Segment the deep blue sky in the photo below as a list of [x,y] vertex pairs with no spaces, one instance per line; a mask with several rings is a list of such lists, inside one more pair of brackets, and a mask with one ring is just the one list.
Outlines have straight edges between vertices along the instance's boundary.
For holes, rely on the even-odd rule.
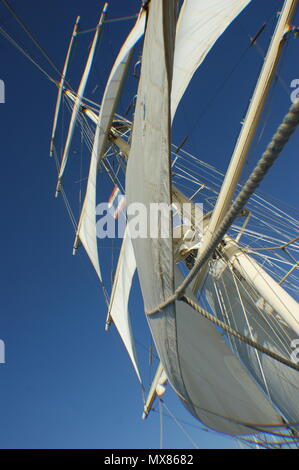
[[[82,250],[77,257],[72,257],[73,232],[61,199],[54,200],[56,180],[54,162],[48,156],[51,127],[56,97],[55,87],[17,51],[0,37],[0,77],[6,84],[6,103],[0,105],[2,178],[0,188],[1,218],[1,295],[0,338],[6,343],[6,364],[0,364],[0,448],[159,448],[159,416],[155,412],[144,423],[141,419],[142,403],[139,385],[121,342],[113,328],[108,334],[104,332],[106,308],[96,277]],[[248,35],[253,36],[264,22],[271,18],[259,44],[266,49],[273,29],[275,14],[281,7],[282,0],[253,1],[219,42],[187,91],[174,125],[174,142],[179,143],[186,134],[190,136],[185,148],[221,169],[225,170],[261,64],[261,58],[253,47],[247,52],[229,80],[225,80],[248,45]],[[62,68],[70,36],[76,16],[80,13],[82,30],[94,27],[104,2],[96,0],[54,0],[50,2],[11,0],[13,6],[58,66]],[[102,89],[119,48],[134,22],[126,21],[106,25],[88,87],[88,95],[99,103]],[[295,206],[298,199],[298,137],[297,133],[261,189]],[[199,447],[230,447],[235,445],[231,439],[200,430],[202,426],[186,413],[172,393],[167,392],[166,403],[176,416],[189,423],[186,428]],[[275,88],[274,102],[263,139],[250,156],[245,172],[252,166],[290,105],[289,94],[279,85]],[[150,343],[150,336],[145,326],[142,301],[136,293],[131,305],[144,381],[148,388],[150,374],[146,349]],[[0,24],[56,77],[51,69],[6,10],[0,4]],[[292,38],[289,43],[280,73],[288,88],[292,79],[299,78],[298,61],[299,41]],[[77,86],[91,39],[90,34],[79,37],[69,76],[73,87]],[[171,419],[165,418],[164,447],[188,448],[191,444]],[[140,1],[111,0],[108,17],[115,18],[134,14],[139,10]],[[134,82],[132,78],[119,110],[124,113],[133,95]],[[78,178],[79,164],[75,152],[70,160],[72,183]],[[102,242],[101,254],[104,266],[110,262],[110,253]],[[98,198],[108,197],[110,189],[104,179]],[[75,140],[73,148],[78,154],[79,142]],[[77,186],[69,184],[77,198]],[[294,23],[299,24],[298,13]],[[221,84],[221,89],[211,101]]]

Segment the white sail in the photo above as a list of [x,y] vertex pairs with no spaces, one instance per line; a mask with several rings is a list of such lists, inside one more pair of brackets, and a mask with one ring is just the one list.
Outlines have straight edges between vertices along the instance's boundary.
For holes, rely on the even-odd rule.
[[[290,360],[292,352],[292,342],[297,338],[296,321],[299,317],[298,308],[298,303],[259,266],[255,260],[242,251],[234,240],[227,235],[224,240],[226,245],[221,247],[221,252],[229,262],[229,266],[222,260],[212,261],[210,269],[205,277],[203,284],[203,290],[204,296],[210,308],[221,320],[227,323],[237,331],[277,354]],[[295,423],[299,422],[298,394],[299,386],[299,374],[294,370],[255,350],[242,341],[238,341],[231,337],[230,342],[249,372],[259,384],[269,398],[289,422]],[[182,203],[188,199],[173,186],[173,197]],[[293,323],[291,315],[293,310],[294,314]],[[207,219],[204,226],[208,225],[209,219]],[[201,292],[200,299],[204,297]]]
[[[249,434],[254,433],[259,429],[263,429],[263,424],[274,425],[282,424],[282,420],[270,402],[261,391],[237,357],[229,349],[220,331],[216,330],[210,322],[196,312],[190,307],[182,302],[176,302],[176,326],[177,344],[181,376],[187,393],[183,402],[188,410],[209,426],[217,430],[231,434]],[[176,284],[179,285],[183,278],[177,268],[176,275]],[[188,297],[193,298],[191,292],[187,290]]]
[[93,40],[89,53],[86,65],[81,80],[78,90],[76,99],[74,105],[71,118],[67,137],[59,173],[57,191],[59,191],[60,183],[64,173],[68,158],[71,144],[73,136],[75,129],[77,119],[88,79],[93,61],[101,29],[108,6],[107,2],[104,7],[103,12],[99,21]]
[[174,68],[171,101],[172,99],[171,113],[173,118],[175,114],[177,107],[193,75],[215,43],[229,25],[240,13],[248,4],[251,0],[185,0],[180,12],[177,27],[174,60]]
[[[147,32],[144,44],[141,71],[132,137],[130,155],[127,166],[126,183],[127,205],[134,202],[141,203],[146,207],[148,215],[150,203],[170,203],[169,155],[170,143],[170,128],[169,113],[172,63],[175,29],[175,6],[173,1],[169,0],[162,2],[155,0],[149,3],[150,12],[147,24]],[[146,311],[150,310],[172,294],[174,286],[173,263],[171,238],[147,238],[132,239]],[[128,212],[129,224],[133,223]],[[167,266],[167,277],[164,271]]]
[[75,249],[79,238],[83,245],[100,279],[101,277],[98,255],[96,228],[95,208],[96,204],[96,186],[98,165],[105,153],[108,139],[108,133],[110,129],[119,97],[126,75],[130,60],[132,49],[144,32],[145,18],[145,14],[141,14],[119,53],[111,72],[108,80],[102,101],[101,107],[97,121],[97,125],[91,158],[91,161],[85,198],[78,226],[77,239],[75,243]]
[[[168,378],[176,392],[190,412],[211,427],[220,431],[235,434],[256,432],[256,428],[265,424],[282,424],[281,419],[243,367],[231,352],[219,333],[210,322],[202,317],[189,306],[182,302],[178,301],[147,317],[148,318],[158,353]],[[171,204],[170,175],[170,102],[172,59],[173,58],[176,4],[170,0],[152,0],[149,5],[149,15],[144,45],[140,84],[138,91],[130,155],[127,168],[126,185],[128,206],[134,202],[142,203],[148,209],[152,202]],[[170,237],[144,238],[132,239],[140,282],[146,311],[154,310],[162,302],[173,294],[175,286],[182,282],[182,276],[173,263],[172,233]],[[134,224],[133,216],[128,222]]]
[[139,380],[141,383],[141,380],[136,358],[133,335],[132,335],[130,319],[128,309],[129,296],[132,284],[133,277],[136,269],[136,263],[132,244],[128,230],[126,230],[122,245],[112,291],[109,308],[109,315],[112,319],[124,343],[130,357]]

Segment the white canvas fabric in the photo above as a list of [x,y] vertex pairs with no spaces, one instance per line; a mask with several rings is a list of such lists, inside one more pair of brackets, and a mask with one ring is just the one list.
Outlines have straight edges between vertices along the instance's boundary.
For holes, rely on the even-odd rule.
[[171,113],[173,118],[179,103],[194,73],[204,60],[208,53],[225,30],[230,24],[250,2],[250,0],[185,0],[181,9],[178,21],[177,28],[175,45],[174,64],[173,79],[171,101]]
[[[149,7],[150,12],[147,24],[147,33],[145,38],[141,71],[131,144],[130,156],[127,163],[126,186],[127,206],[135,202],[142,203],[147,210],[147,217],[150,212],[150,203],[166,203],[170,205],[170,184],[169,165],[170,143],[170,119],[169,112],[172,63],[175,29],[175,3],[171,0],[163,2],[155,0],[150,2]],[[160,238],[132,239],[133,243],[146,309],[153,307],[168,297],[173,290],[172,226],[169,227],[170,238]],[[163,266],[167,266],[167,273],[164,272]]]
[[[265,425],[277,425],[282,424],[281,418],[265,395],[239,360],[231,351],[221,334],[210,321],[206,319],[184,302],[178,301],[171,307],[149,317],[150,325],[158,352],[170,383],[188,410],[197,418],[208,426],[218,431],[233,435],[254,434]],[[183,278],[177,267],[175,267],[176,286],[181,284]],[[194,299],[189,288],[185,294]]]
[[129,297],[133,278],[136,268],[135,258],[132,244],[128,230],[126,230],[122,245],[111,296],[109,309],[109,313],[124,343],[130,357],[139,380],[141,381],[140,375],[137,363],[136,354],[128,309]]
[[[285,324],[280,322],[277,313],[258,297],[254,288],[244,278],[235,280],[232,271],[221,261],[215,261],[212,269],[205,280],[204,287],[205,294],[213,311],[222,319],[225,311],[225,318],[237,331],[246,336],[253,339],[261,345],[290,360],[292,352],[291,342],[298,336]],[[299,373],[283,364],[255,350],[243,342],[232,339],[232,344],[249,372],[289,422],[299,423]]]

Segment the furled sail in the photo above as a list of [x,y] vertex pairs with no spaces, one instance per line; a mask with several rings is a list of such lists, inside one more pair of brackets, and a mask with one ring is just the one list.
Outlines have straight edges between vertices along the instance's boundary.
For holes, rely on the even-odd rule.
[[144,32],[145,16],[143,12],[139,17],[135,25],[121,49],[110,74],[105,90],[98,118],[93,147],[87,186],[85,198],[79,222],[75,247],[76,248],[79,240],[81,241],[99,277],[101,278],[98,256],[95,213],[96,199],[96,187],[98,164],[105,154],[108,138],[108,133],[112,123],[113,118],[130,61],[132,49]]
[[[220,431],[232,434],[238,434],[254,432],[264,424],[283,424],[279,416],[237,359],[231,352],[219,333],[210,322],[199,315],[188,304],[178,301],[147,317],[161,361],[170,382],[178,395],[192,414],[211,427]],[[170,170],[170,97],[174,46],[176,2],[171,0],[151,0],[149,7],[149,14],[143,52],[143,58],[135,114],[130,155],[127,168],[126,181],[127,207],[134,203],[142,203],[149,215],[151,203],[164,203],[171,206]],[[160,237],[132,238],[139,278],[146,311],[155,310],[161,302],[173,295],[175,286],[182,282],[182,276],[173,261],[172,227],[170,219],[169,224],[170,237]],[[134,218],[128,211],[129,225],[134,224]]]
[[137,364],[136,355],[128,310],[128,302],[133,278],[136,268],[135,258],[132,244],[128,230],[126,230],[122,245],[112,291],[109,309],[109,315],[112,319],[124,343],[130,357],[139,380],[141,381],[140,375]]
[[71,119],[67,137],[59,173],[56,194],[60,189],[61,180],[63,176],[67,162],[71,145],[72,140],[75,129],[76,123],[86,86],[88,78],[91,68],[96,49],[100,34],[101,29],[106,13],[109,4],[106,3],[99,21],[93,40],[89,53],[86,65],[81,80],[78,90],[71,117]]
[[193,75],[215,43],[230,24],[248,4],[251,0],[185,0],[181,9],[178,21],[176,36],[174,60],[174,66],[172,90],[172,107],[171,111],[172,117],[174,117],[177,107]]

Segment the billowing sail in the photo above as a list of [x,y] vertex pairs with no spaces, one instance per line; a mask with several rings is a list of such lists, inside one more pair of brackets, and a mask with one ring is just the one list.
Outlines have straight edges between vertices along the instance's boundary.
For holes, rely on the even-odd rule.
[[171,98],[172,102],[171,111],[172,117],[174,117],[177,107],[193,75],[215,43],[229,25],[248,4],[251,0],[185,0],[180,12],[177,27],[175,47],[172,92]]
[[132,49],[144,32],[145,14],[141,14],[119,53],[109,77],[104,94],[98,119],[91,159],[89,174],[85,198],[79,222],[77,235],[84,247],[99,277],[101,278],[98,256],[96,228],[95,210],[96,202],[96,185],[98,165],[105,153],[108,139],[108,133],[112,123],[113,118],[130,61]]
[[[292,341],[296,340],[297,335],[287,325],[277,313],[263,298],[259,296],[253,284],[249,284],[244,277],[235,270],[228,267],[223,260],[213,261],[210,271],[204,281],[204,291],[210,306],[217,316],[238,331],[279,355],[291,361],[292,347]],[[299,423],[299,373],[285,365],[265,355],[258,352],[241,341],[231,338],[231,345],[247,368],[288,422],[293,423]]]
[[137,363],[133,337],[131,329],[131,325],[128,310],[128,306],[129,296],[132,284],[133,277],[136,269],[136,263],[132,244],[128,230],[126,230],[122,245],[112,291],[109,309],[109,315],[112,319],[124,343],[130,357],[139,380],[141,381]]
[[[143,56],[131,144],[130,156],[128,160],[126,176],[126,192],[128,220],[132,237],[133,232],[131,228],[134,221],[130,216],[131,204],[136,203],[142,203],[149,219],[150,203],[171,203],[170,192],[169,158],[170,150],[170,96],[173,56],[175,29],[176,2],[169,0],[164,1],[154,0],[149,3],[149,13],[143,51]],[[174,283],[172,243],[172,229],[170,225],[170,238],[132,238],[139,278],[146,310],[150,310],[158,305],[172,294],[174,289]],[[175,346],[171,336],[166,334],[166,325],[161,325],[161,333],[170,350]],[[158,347],[159,356],[164,367],[168,360],[168,356]],[[179,368],[174,351],[173,356],[175,360],[174,368]],[[179,384],[175,384],[175,388],[179,389]],[[173,309],[169,308],[170,317]],[[173,324],[172,319],[168,320]],[[150,222],[147,220],[142,223]]]
[[[256,433],[258,429],[263,429],[264,424],[273,425],[282,424],[282,420],[276,412],[270,402],[264,395],[235,355],[229,349],[220,332],[215,329],[211,323],[183,302],[176,302],[176,331],[177,353],[179,358],[181,379],[187,392],[182,401],[192,414],[214,429],[231,434],[245,434]],[[180,284],[183,278],[177,268],[176,273],[176,285]],[[195,300],[188,288],[186,295]]]
[[[281,419],[243,367],[231,352],[219,333],[210,322],[202,317],[187,304],[177,301],[155,313],[147,316],[159,356],[167,376],[175,391],[192,414],[211,427],[220,431],[232,434],[238,434],[254,432],[265,424],[282,424]],[[130,156],[127,167],[126,188],[129,224],[134,226],[134,217],[129,215],[130,205],[134,203],[142,203],[150,215],[150,203],[161,203],[171,206],[170,173],[170,98],[175,29],[176,2],[169,0],[151,0],[149,7],[149,14],[143,52],[143,59],[135,115]],[[170,237],[142,238],[132,238],[139,278],[146,311],[155,310],[158,305],[174,293],[175,285],[182,283],[182,276],[173,261],[172,229],[170,220]]]

